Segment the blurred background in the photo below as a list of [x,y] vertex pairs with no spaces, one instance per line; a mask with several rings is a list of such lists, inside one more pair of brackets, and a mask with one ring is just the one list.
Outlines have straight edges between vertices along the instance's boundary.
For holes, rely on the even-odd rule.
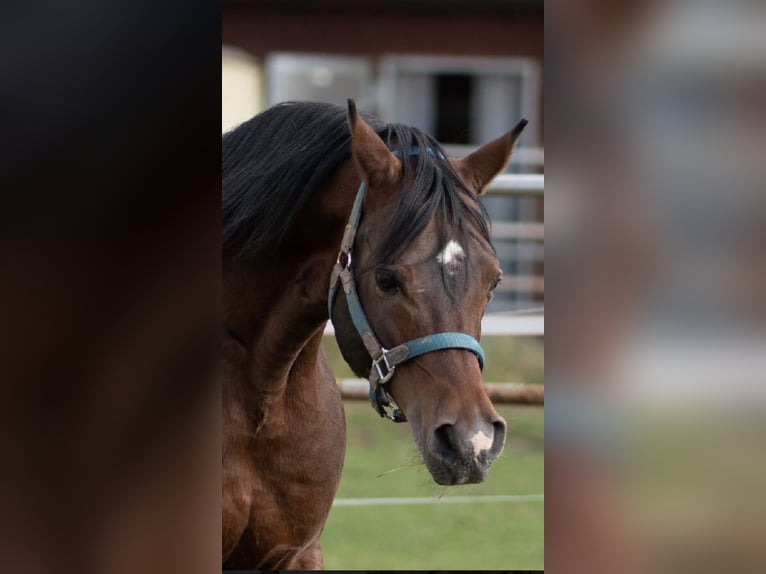
[[546,12],[547,149],[556,160],[549,164],[546,198],[548,221],[548,292],[546,472],[546,567],[568,572],[766,572],[764,487],[766,480],[764,453],[766,381],[766,63],[766,6],[763,2],[657,0],[549,2]]
[[[543,1],[455,0],[378,1],[306,0],[262,1],[222,1],[222,128],[224,132],[272,105],[287,100],[325,101],[343,105],[349,97],[384,121],[406,123],[432,134],[457,158],[510,130],[522,116],[530,121],[505,173],[498,177],[483,200],[493,221],[492,234],[505,276],[484,318],[482,343],[487,353],[486,382],[499,384],[493,399],[510,426],[504,457],[495,463],[486,484],[445,489],[435,485],[422,464],[406,425],[394,425],[377,417],[366,401],[346,400],[348,443],[343,480],[323,538],[326,568],[336,569],[454,569],[481,568],[505,570],[543,568],[543,410],[542,401],[544,312],[543,249],[544,187],[543,112]],[[336,375],[343,380],[353,376],[340,357],[329,329],[326,344]],[[345,381],[350,397],[359,388],[354,381]]]

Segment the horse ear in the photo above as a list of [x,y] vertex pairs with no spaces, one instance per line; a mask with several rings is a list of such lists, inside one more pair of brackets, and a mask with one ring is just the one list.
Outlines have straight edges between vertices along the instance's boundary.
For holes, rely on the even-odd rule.
[[391,152],[383,141],[367,123],[358,115],[354,99],[348,99],[348,105],[347,118],[352,137],[351,150],[362,179],[366,181],[370,187],[382,186],[398,182],[401,175],[401,164]]
[[522,119],[510,132],[484,145],[463,159],[454,160],[455,167],[466,185],[478,195],[482,195],[493,178],[505,168],[512,151],[527,123],[527,119]]

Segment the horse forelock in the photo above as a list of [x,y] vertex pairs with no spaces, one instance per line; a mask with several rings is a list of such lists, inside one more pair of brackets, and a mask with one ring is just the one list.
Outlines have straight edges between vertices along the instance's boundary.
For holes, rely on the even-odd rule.
[[[490,226],[488,214],[476,195],[465,186],[440,145],[434,138],[417,129],[399,124],[390,124],[380,134],[391,148],[403,161],[403,185],[396,203],[387,232],[378,244],[374,257],[377,263],[395,263],[432,221],[437,232],[437,241],[432,255],[443,252],[449,243],[469,234],[477,234],[485,240],[490,250],[494,251],[490,238]],[[411,155],[412,149],[417,149],[417,155]]]
[[[223,199],[222,241],[225,260],[246,253],[257,253],[281,240],[297,215],[320,186],[350,155],[350,135],[343,108],[330,104],[306,103],[285,103],[269,109],[224,135],[222,175]],[[489,242],[489,220],[485,208],[465,186],[436,140],[416,128],[399,124],[383,124],[367,114],[362,114],[365,120],[384,141],[403,158],[405,183],[399,195],[389,231],[379,244],[375,257],[379,262],[391,262],[397,259],[435,217],[440,230],[436,251],[440,251],[462,230],[475,230]],[[414,157],[409,154],[415,145],[419,151]]]

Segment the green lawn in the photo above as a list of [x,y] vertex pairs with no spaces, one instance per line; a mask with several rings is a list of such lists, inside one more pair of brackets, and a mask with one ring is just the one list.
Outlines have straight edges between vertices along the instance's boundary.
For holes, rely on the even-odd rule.
[[[540,501],[530,502],[415,505],[410,506],[334,507],[322,538],[326,568],[335,570],[394,569],[543,569],[544,504]],[[378,417],[366,402],[347,402],[348,436],[346,460],[338,498],[391,497],[432,497],[458,495],[508,494],[543,494],[543,409],[539,407],[503,406],[498,409],[508,422],[509,432],[504,454],[493,466],[484,484],[444,488],[435,484],[420,460],[406,424],[396,425]],[[385,472],[402,466],[406,468],[381,476]]]
[[[337,570],[403,569],[446,570],[454,569],[487,570],[540,569],[544,568],[544,502],[533,501],[459,504],[439,504],[333,508],[322,537],[326,568]],[[484,484],[444,488],[435,484],[421,462],[407,424],[396,425],[377,416],[367,402],[346,401],[348,440],[345,466],[337,498],[431,497],[435,500],[440,496],[506,494],[542,494],[544,486],[544,413],[542,407],[498,406],[498,410],[508,423],[508,437],[503,455],[493,466]],[[485,380],[542,383],[542,343],[534,340],[526,342],[498,337],[482,340],[488,358]],[[340,377],[351,376],[334,347],[334,340],[327,338],[328,349],[336,374]]]

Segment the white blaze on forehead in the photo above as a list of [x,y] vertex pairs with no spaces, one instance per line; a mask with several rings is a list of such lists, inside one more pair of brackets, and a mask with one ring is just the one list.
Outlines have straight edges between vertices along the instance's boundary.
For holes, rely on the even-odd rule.
[[477,455],[481,452],[490,449],[493,443],[493,438],[485,434],[481,431],[477,431],[470,440],[474,448],[474,454]]
[[455,272],[460,262],[466,256],[461,246],[455,240],[450,240],[442,251],[437,256],[437,261],[442,264],[446,268],[448,272]]

